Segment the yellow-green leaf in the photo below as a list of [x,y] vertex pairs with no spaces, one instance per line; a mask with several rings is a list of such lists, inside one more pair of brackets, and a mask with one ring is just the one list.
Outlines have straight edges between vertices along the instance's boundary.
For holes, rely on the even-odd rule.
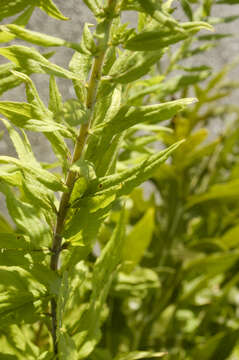
[[154,208],[149,208],[145,214],[134,226],[131,231],[126,237],[122,251],[122,260],[124,263],[123,269],[126,271],[132,271],[134,267],[138,264],[145,253],[151,241],[154,229]]

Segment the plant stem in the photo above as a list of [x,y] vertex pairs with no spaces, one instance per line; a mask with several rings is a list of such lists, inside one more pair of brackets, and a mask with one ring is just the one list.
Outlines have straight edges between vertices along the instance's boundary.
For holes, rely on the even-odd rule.
[[[103,46],[101,51],[96,55],[94,60],[88,86],[86,102],[86,106],[89,111],[89,118],[87,123],[82,125],[76,142],[70,166],[74,164],[82,155],[88,137],[88,133],[93,115],[99,81],[101,77],[102,69],[103,64],[108,42],[112,18],[109,18],[105,25],[105,35],[103,41],[104,46]],[[50,266],[53,271],[57,271],[59,267],[59,260],[62,244],[62,234],[67,213],[69,206],[69,202],[76,178],[76,173],[69,169],[66,179],[67,192],[63,193],[60,202],[53,238],[52,251]],[[52,333],[54,353],[58,355],[57,334],[57,302],[55,298],[52,298],[51,303],[52,325]],[[109,0],[108,5],[114,10],[117,0]]]

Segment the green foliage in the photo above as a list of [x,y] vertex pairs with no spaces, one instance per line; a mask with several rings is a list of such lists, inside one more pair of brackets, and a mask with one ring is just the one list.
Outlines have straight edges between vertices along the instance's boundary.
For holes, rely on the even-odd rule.
[[[213,25],[238,20],[238,15],[218,18],[212,17],[213,1],[181,1],[182,8],[189,22],[176,21],[171,1],[163,2],[151,0],[83,0],[96,18],[96,25],[85,24],[80,43],[72,42],[28,29],[28,22],[36,6],[57,20],[68,20],[51,0],[2,0],[0,6],[0,20],[16,16],[11,22],[0,26],[1,55],[5,61],[0,67],[0,95],[24,83],[27,102],[0,101],[1,121],[15,148],[16,157],[0,155],[0,190],[4,197],[10,220],[0,214],[0,350],[0,358],[53,360],[77,359],[132,360],[146,358],[230,360],[238,356],[238,321],[234,313],[238,310],[238,201],[238,107],[230,104],[215,105],[218,100],[231,94],[239,84],[225,81],[227,74],[238,62],[226,66],[217,73],[207,63],[188,68],[185,64],[186,59],[208,51],[227,35],[218,33],[198,35],[201,30],[211,31]],[[49,61],[52,53],[43,53],[38,48],[18,45],[18,40],[43,47],[64,47],[75,50],[67,70]],[[55,163],[40,163],[29,140],[29,132],[41,133],[46,137],[56,157]],[[49,76],[49,97],[48,106],[41,100],[31,74],[44,74]],[[59,76],[74,84],[75,96],[64,101],[56,83]],[[226,122],[228,116],[231,121],[220,136],[209,135],[213,121],[219,118]],[[123,11],[134,11],[138,17],[137,28],[120,23]],[[153,193],[145,200],[144,192],[150,185]]]

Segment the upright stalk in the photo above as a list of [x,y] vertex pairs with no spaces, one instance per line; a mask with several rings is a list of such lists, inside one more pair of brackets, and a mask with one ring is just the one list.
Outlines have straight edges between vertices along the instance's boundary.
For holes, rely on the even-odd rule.
[[[70,166],[77,161],[82,155],[86,143],[91,122],[93,115],[98,86],[101,76],[104,59],[107,48],[112,20],[113,19],[112,14],[114,12],[117,0],[108,0],[108,6],[110,17],[105,22],[105,33],[104,38],[99,41],[98,44],[99,52],[95,57],[93,63],[87,91],[86,106],[89,111],[88,123],[82,125],[76,142]],[[76,180],[76,173],[70,169],[67,175],[65,184],[69,190],[63,193],[61,197],[54,233],[52,247],[52,254],[50,264],[50,266],[53,271],[57,271],[59,267],[59,259],[62,248],[62,234],[69,204],[70,197]],[[57,332],[57,302],[55,298],[52,298],[51,303],[52,329],[52,333],[54,353],[58,355]]]

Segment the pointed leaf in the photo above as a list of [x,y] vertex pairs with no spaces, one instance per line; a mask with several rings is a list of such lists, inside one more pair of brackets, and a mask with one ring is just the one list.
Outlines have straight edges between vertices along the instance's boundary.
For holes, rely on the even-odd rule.
[[154,105],[149,105],[137,107],[126,105],[122,106],[121,108],[115,116],[107,122],[104,123],[97,128],[93,129],[93,133],[97,134],[103,130],[104,136],[104,142],[107,135],[111,138],[115,134],[123,131],[133,126],[142,122],[148,122],[153,123],[162,121],[168,119],[172,117],[177,113],[185,109],[188,105],[192,104],[197,101],[195,98],[187,98],[163,103]]
[[37,6],[38,6],[50,16],[59,20],[68,20],[69,18],[64,16],[56,6],[52,0],[37,0]]
[[59,341],[58,339],[59,345],[59,360],[63,360],[68,359],[77,360],[79,359],[77,350],[76,345],[74,342],[73,338],[64,331],[61,330],[59,334]]
[[84,2],[93,13],[95,16],[99,15],[101,8],[99,0],[83,0]]
[[161,58],[163,54],[163,50],[155,50],[157,51],[138,53],[133,53],[129,51],[124,51],[117,59],[113,65],[108,75],[110,77],[108,81],[111,81],[119,83],[129,83],[133,81],[138,79],[148,73],[153,64],[155,64]]
[[25,202],[18,200],[13,192],[5,185],[2,190],[6,198],[7,205],[9,213],[13,220],[21,231],[25,234],[29,236],[33,243],[39,246],[39,244],[46,245],[43,240],[46,238],[50,231],[49,227],[44,223],[43,219],[41,219],[33,206]]
[[124,213],[122,212],[118,223],[109,241],[102,251],[96,262],[93,273],[93,291],[91,296],[89,308],[83,315],[79,322],[79,326],[78,331],[81,335],[81,340],[78,346],[80,349],[78,355],[80,359],[87,357],[93,350],[99,340],[100,319],[100,315],[111,285],[113,279],[117,270],[117,267],[121,260],[121,249],[124,237],[125,228],[124,217]]
[[23,28],[24,27],[13,24],[9,24],[7,25],[2,25],[0,26],[0,30],[5,31],[23,40],[37,45],[50,47],[51,46],[62,46],[66,45],[66,41],[60,38],[55,37],[37,32]]
[[138,91],[136,90],[129,99],[128,102],[132,102],[139,99],[144,96],[149,94],[156,95],[156,93],[159,100],[171,94],[173,94],[182,89],[186,88],[191,85],[199,83],[208,78],[212,71],[203,71],[198,74],[186,75],[180,75],[172,78],[161,83],[156,84],[149,86],[146,83],[143,89]]
[[144,31],[136,35],[127,41],[124,45],[125,48],[134,51],[154,51],[160,48],[161,49],[186,39],[190,35],[185,32],[181,33],[172,33],[169,31],[168,33],[163,30],[159,29],[161,30],[156,30]]
[[15,64],[19,67],[27,71],[35,73],[44,73],[70,79],[76,79],[81,80],[77,76],[71,72],[59,66],[52,63],[39,53],[36,49],[18,45],[13,45],[5,48],[0,48],[0,55],[4,56]]
[[14,128],[14,127],[9,124],[8,121],[0,118],[1,121],[3,122],[7,129],[10,137],[13,143],[20,160],[27,162],[35,163],[37,166],[37,162],[32,151],[31,146],[26,134],[22,131],[22,138],[20,135]]
[[29,250],[32,248],[33,248],[30,242],[29,238],[21,234],[13,233],[5,233],[1,232],[0,235],[0,249],[16,249],[14,250],[20,249]]
[[22,170],[27,172],[36,178],[41,183],[54,191],[64,191],[67,189],[66,188],[63,183],[61,183],[55,175],[39,167],[34,166],[34,164],[30,164],[19,160],[12,157],[5,156],[1,156],[0,159],[0,163],[7,164],[12,164],[17,166],[19,170]]
[[51,115],[47,118],[45,113],[42,113],[42,110],[36,106],[32,104],[16,102],[1,101],[0,104],[0,113],[5,116],[15,125],[30,131],[43,132],[53,132],[59,130],[71,137],[67,130],[63,125],[53,122]]
[[184,265],[184,274],[185,278],[191,278],[197,275],[201,275],[202,273],[206,273],[207,275],[212,277],[218,274],[222,274],[232,267],[238,260],[239,256],[239,252],[237,251],[231,252],[227,251],[229,252],[217,253],[213,254],[206,257],[196,258],[197,259],[187,261]]
[[109,192],[109,194],[115,193],[118,196],[124,195],[129,193],[136,187],[148,179],[153,172],[178,148],[183,141],[179,141],[168,148],[155,154],[148,157],[141,163],[129,169],[123,171],[117,174],[100,178],[92,182],[87,191],[87,195],[90,194],[100,195]]
[[236,178],[236,180],[232,180],[225,183],[213,185],[206,193],[196,195],[189,197],[187,207],[191,207],[198,204],[210,201],[237,201],[237,200],[239,196],[239,182]]
[[150,30],[145,30],[131,38],[123,45],[127,49],[136,51],[155,50],[159,49],[186,39],[202,29],[213,30],[212,26],[205,22],[187,22],[189,23],[184,23],[180,26],[184,31],[171,31],[165,28],[155,26],[155,28]]
[[133,270],[133,269],[140,261],[148,247],[151,241],[154,229],[154,208],[149,208],[142,218],[136,223],[131,231],[127,236],[125,240],[124,245],[122,249],[122,259],[124,262],[123,270],[129,272]]
[[179,31],[183,32],[183,30],[175,19],[167,13],[163,11],[162,6],[162,4],[151,0],[137,0],[133,1],[129,0],[124,0],[121,5],[123,10],[134,10],[148,14],[162,25],[171,29],[176,29]]
[[67,241],[68,245],[73,246],[86,246],[92,243],[92,242],[96,237],[99,230],[101,224],[108,215],[110,210],[109,207],[101,208],[97,211],[89,213],[87,206],[84,208],[78,209],[74,211],[70,220],[66,224],[64,233],[64,237]]
[[56,121],[57,119],[57,115],[59,115],[62,111],[63,107],[62,98],[60,93],[54,76],[52,76],[50,77],[49,90],[49,99],[50,97],[49,104],[49,109],[56,117]]
[[158,352],[140,351],[134,351],[136,352],[132,352],[124,354],[123,353],[118,355],[113,359],[116,360],[136,360],[141,359],[160,358],[168,354],[165,352]]

